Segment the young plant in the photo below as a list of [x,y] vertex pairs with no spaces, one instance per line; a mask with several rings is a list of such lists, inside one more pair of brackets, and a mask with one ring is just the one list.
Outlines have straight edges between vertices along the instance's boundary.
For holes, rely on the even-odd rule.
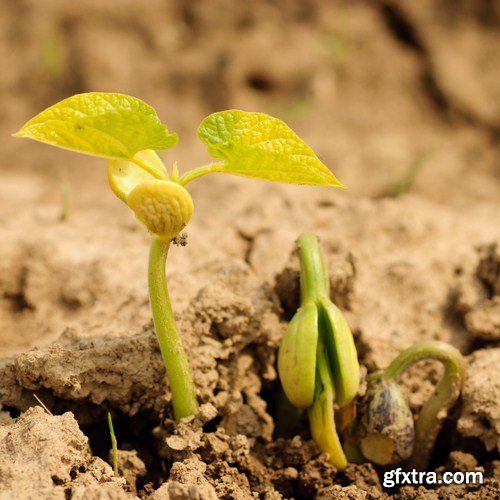
[[[367,377],[367,393],[358,401],[357,408],[358,415],[353,430],[358,446],[365,457],[378,464],[383,465],[393,464],[409,459],[408,466],[422,470],[427,468],[439,432],[450,410],[460,395],[465,374],[465,360],[458,350],[446,343],[435,341],[424,341],[415,344],[398,355],[385,370],[374,372]],[[444,370],[441,380],[433,393],[421,409],[417,422],[414,427],[410,410],[397,382],[401,375],[412,365],[421,360],[438,360],[443,364]]]
[[[298,238],[301,267],[301,305],[287,328],[279,350],[278,369],[282,386],[288,402],[280,400],[278,420],[285,427],[287,413],[293,419],[293,413],[286,405],[291,403],[295,408],[308,410],[311,434],[318,447],[329,454],[331,463],[341,471],[346,467],[347,461],[360,462],[367,459],[381,466],[407,461],[411,467],[422,469],[427,466],[438,434],[448,413],[460,394],[464,376],[465,362],[458,350],[443,342],[420,342],[404,351],[384,370],[368,375],[366,393],[356,401],[359,378],[359,368],[355,346],[350,330],[341,312],[329,299],[329,283],[322,254],[316,236],[306,233]],[[434,393],[423,406],[416,425],[405,397],[397,382],[402,373],[411,365],[425,359],[439,360],[444,366],[444,374]],[[334,416],[335,406],[338,410]]]
[[172,148],[178,141],[177,135],[168,131],[153,108],[140,100],[123,94],[94,92],[76,95],[55,104],[28,121],[15,136],[28,138],[70,150],[108,159],[107,175],[111,189],[134,213],[151,234],[148,275],[150,299],[155,328],[171,391],[175,420],[197,414],[197,400],[187,358],[175,322],[168,293],[165,273],[167,253],[171,243],[189,222],[194,210],[193,200],[185,187],[188,183],[209,173],[222,172],[263,180],[298,184],[342,187],[342,185],[310,148],[282,121],[264,114],[232,110],[215,113],[204,119],[198,129],[198,137],[206,145],[211,156],[217,161],[189,171],[180,177],[175,162],[170,173],[154,151]]
[[281,343],[278,358],[278,370],[282,386],[287,398],[295,407],[308,410],[311,433],[319,448],[329,454],[331,463],[340,470],[346,469],[347,461],[336,428],[334,416],[334,405],[340,408],[348,407],[357,394],[359,382],[359,367],[356,350],[352,334],[342,313],[331,301],[329,295],[329,282],[323,255],[316,236],[305,232],[298,239],[301,267],[301,305],[289,324]]
[[107,417],[109,430],[110,434],[111,444],[111,448],[110,453],[112,460],[114,475],[118,476],[119,472],[118,453],[117,441],[114,429],[112,418],[110,412],[108,412]]

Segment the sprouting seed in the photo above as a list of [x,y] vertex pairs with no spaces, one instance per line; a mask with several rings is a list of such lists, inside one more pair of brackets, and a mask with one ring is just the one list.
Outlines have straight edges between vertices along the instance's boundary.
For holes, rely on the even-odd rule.
[[92,92],[72,96],[50,107],[27,122],[14,136],[28,138],[81,153],[102,157],[108,160],[107,174],[111,189],[133,212],[137,218],[151,234],[148,275],[150,300],[154,324],[171,391],[173,409],[176,421],[197,413],[196,393],[187,358],[174,318],[166,283],[166,260],[170,245],[190,221],[194,210],[194,203],[185,185],[209,173],[220,172],[275,182],[336,187],[344,187],[307,145],[282,121],[265,114],[231,110],[214,113],[204,119],[198,129],[198,136],[216,161],[187,172],[180,177],[175,162],[170,175],[155,151],[169,149],[178,142],[177,134],[169,132],[153,108],[141,100],[124,94]]
[[403,393],[396,381],[384,378],[383,372],[377,372],[368,377],[366,393],[357,403],[357,410],[355,436],[360,448],[361,453],[369,460],[380,465],[397,464],[410,458],[414,450],[415,434],[413,416]]
[[285,395],[294,406],[308,410],[311,433],[319,448],[329,454],[331,463],[339,470],[345,469],[347,462],[336,427],[334,417],[334,408],[348,406],[357,394],[359,382],[359,367],[356,350],[352,334],[342,313],[331,301],[329,295],[329,282],[323,255],[317,237],[310,233],[304,233],[298,239],[301,267],[301,306],[289,324],[281,343],[278,358],[278,368],[280,379]]
[[[359,381],[359,368],[356,349],[351,332],[343,315],[329,298],[329,283],[323,256],[316,236],[307,232],[298,238],[301,268],[301,305],[289,324],[281,343],[278,358],[278,368],[281,384],[289,404],[308,412],[312,437],[320,449],[328,453],[332,464],[339,470],[345,469],[348,460],[357,462],[367,460],[383,466],[405,462],[416,468],[426,468],[438,433],[448,412],[459,396],[463,382],[465,363],[460,353],[450,345],[440,342],[420,342],[404,351],[384,370],[370,374],[367,378],[367,389],[363,396],[356,399]],[[416,425],[405,397],[397,382],[401,374],[411,365],[423,359],[439,360],[444,366],[444,374],[434,393],[422,408]],[[284,418],[280,413],[276,419],[282,426]],[[287,408],[282,403],[279,408]]]
[[[385,370],[371,374],[368,378],[368,388],[365,396],[357,402],[358,413],[356,422],[353,427],[353,432],[363,455],[374,462],[383,465],[394,464],[406,460],[410,467],[423,470],[427,467],[439,432],[450,410],[460,395],[465,374],[465,360],[458,350],[446,343],[435,341],[424,341],[415,344],[398,355]],[[406,400],[399,387],[397,381],[404,371],[420,360],[438,360],[444,365],[444,373],[434,392],[423,406],[414,426],[411,417],[411,413]]]

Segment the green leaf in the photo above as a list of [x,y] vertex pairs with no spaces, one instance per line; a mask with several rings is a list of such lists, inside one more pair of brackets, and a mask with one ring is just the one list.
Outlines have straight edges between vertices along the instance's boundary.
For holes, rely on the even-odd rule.
[[262,113],[251,113],[238,110],[229,110],[209,115],[201,124],[198,130],[198,135],[202,142],[207,145],[210,154],[216,159],[223,160],[223,164],[215,166],[211,171],[219,171],[254,178],[272,181],[301,184],[343,187],[343,185],[318,158],[312,149],[299,138],[283,121]]
[[48,108],[27,122],[14,136],[25,137],[73,151],[111,159],[130,159],[138,152],[146,149],[161,150],[173,147],[178,141],[177,134],[170,134],[166,126],[162,124],[155,110],[144,102],[136,98],[121,94],[92,92],[74,95]]

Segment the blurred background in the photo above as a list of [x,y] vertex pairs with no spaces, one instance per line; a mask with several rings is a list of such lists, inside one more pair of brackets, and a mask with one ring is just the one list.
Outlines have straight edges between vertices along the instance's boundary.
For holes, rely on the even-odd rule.
[[[387,336],[380,324],[379,287],[385,278],[395,300],[408,293],[408,315],[394,316],[390,299],[385,306],[396,330],[407,322],[416,339],[434,335],[439,327],[411,315],[422,305],[411,301],[433,280],[440,286],[427,292],[438,303],[433,310],[438,326],[451,275],[460,263],[460,248],[473,262],[474,245],[498,234],[500,193],[499,140],[500,126],[500,3],[494,0],[253,0],[239,3],[233,0],[114,0],[106,3],[99,0],[0,0],[0,248],[0,329],[9,339],[3,352],[20,351],[47,333],[47,339],[58,336],[71,318],[81,325],[84,318],[109,321],[119,307],[129,307],[131,323],[138,326],[149,313],[144,282],[147,235],[108,190],[103,159],[87,157],[10,136],[27,120],[46,107],[72,94],[90,91],[122,92],[141,98],[154,107],[171,131],[178,132],[181,142],[172,150],[160,154],[169,166],[177,159],[181,172],[210,161],[203,145],[196,139],[196,127],[208,113],[229,108],[266,112],[286,120],[348,188],[344,193],[270,184],[220,175],[209,176],[191,185],[197,211],[190,228],[190,246],[172,256],[172,269],[223,255],[245,260],[268,281],[282,269],[300,229],[323,231],[331,252],[357,252],[371,283],[359,283],[366,331]],[[179,307],[187,304],[191,293],[182,288],[189,279],[185,273],[178,284],[184,293],[173,294]],[[58,224],[64,216],[64,199],[69,200],[69,224]],[[122,330],[132,331],[127,321],[122,321]],[[407,277],[402,291],[395,285]]]
[[[1,170],[44,170],[61,158],[60,152],[10,139],[10,134],[41,109],[75,93],[90,91],[115,91],[134,95],[153,105],[170,128],[180,134],[181,141],[175,153],[183,168],[194,166],[207,158],[195,137],[196,125],[210,112],[230,108],[264,111],[284,119],[317,150],[322,159],[356,195],[379,196],[413,170],[419,170],[414,189],[436,199],[461,204],[478,199],[497,197],[497,142],[500,123],[500,5],[495,0],[376,0],[370,1],[284,0],[236,2],[229,0],[151,0],[145,3],[131,0],[69,2],[62,0],[1,0],[0,21]],[[85,159],[86,166],[99,160]]]

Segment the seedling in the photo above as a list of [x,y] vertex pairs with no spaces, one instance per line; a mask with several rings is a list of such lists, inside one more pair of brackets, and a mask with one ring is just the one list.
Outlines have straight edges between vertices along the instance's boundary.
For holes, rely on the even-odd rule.
[[[407,461],[413,468],[422,469],[427,466],[438,434],[445,419],[461,392],[466,363],[458,350],[442,342],[420,342],[404,351],[384,370],[370,374],[367,378],[367,390],[363,397],[355,401],[359,380],[359,368],[354,341],[344,316],[329,298],[329,281],[318,240],[313,234],[304,233],[298,239],[301,267],[301,305],[288,326],[280,347],[278,359],[279,376],[287,399],[296,408],[308,410],[311,434],[318,447],[329,454],[331,463],[339,470],[345,469],[347,461],[358,462],[367,459],[379,465],[387,465]],[[444,374],[434,393],[423,406],[416,425],[405,397],[397,382],[402,373],[411,365],[425,359],[439,360],[444,366]],[[285,423],[282,410],[279,419],[283,427]],[[342,444],[336,424],[343,438]],[[334,408],[339,410],[334,416]]]
[[189,171],[180,177],[175,162],[170,173],[154,151],[172,148],[178,141],[177,134],[169,132],[153,108],[136,98],[121,94],[96,92],[75,95],[50,107],[26,123],[15,136],[28,138],[81,153],[102,157],[108,160],[107,174],[111,189],[134,213],[137,219],[148,229],[152,236],[149,258],[149,292],[155,328],[170,385],[175,419],[180,419],[197,413],[197,400],[187,358],[175,322],[168,293],[165,273],[167,253],[171,243],[189,222],[194,210],[193,201],[185,186],[192,181],[212,172],[220,172],[270,181],[298,184],[342,187],[342,185],[311,149],[282,121],[264,114],[232,110],[215,113],[204,119],[198,129],[198,137],[206,145],[211,156],[217,161]]
[[[364,456],[381,465],[393,464],[409,458],[409,467],[422,470],[427,467],[439,432],[445,419],[461,393],[465,371],[465,360],[458,350],[446,343],[435,341],[424,341],[415,344],[398,355],[386,369],[370,374],[367,379],[368,385],[366,394],[358,403],[358,418],[354,430],[360,449]],[[412,365],[421,360],[437,360],[443,364],[444,370],[441,380],[433,393],[422,408],[415,425],[413,438],[413,423],[409,418],[411,413],[397,383],[400,376]]]
[[111,453],[114,475],[117,476],[119,472],[118,467],[118,452],[117,441],[112,420],[111,414],[112,413],[108,412],[107,417],[109,430],[110,434],[111,444]]
[[287,398],[297,408],[307,409],[312,436],[319,448],[329,454],[331,463],[340,470],[346,469],[347,461],[335,426],[334,405],[340,408],[349,406],[357,394],[359,382],[359,367],[356,350],[352,334],[342,313],[331,301],[329,295],[329,282],[322,253],[316,235],[305,233],[298,238],[301,266],[301,305],[287,328],[280,347],[278,359],[278,367],[281,383]]

